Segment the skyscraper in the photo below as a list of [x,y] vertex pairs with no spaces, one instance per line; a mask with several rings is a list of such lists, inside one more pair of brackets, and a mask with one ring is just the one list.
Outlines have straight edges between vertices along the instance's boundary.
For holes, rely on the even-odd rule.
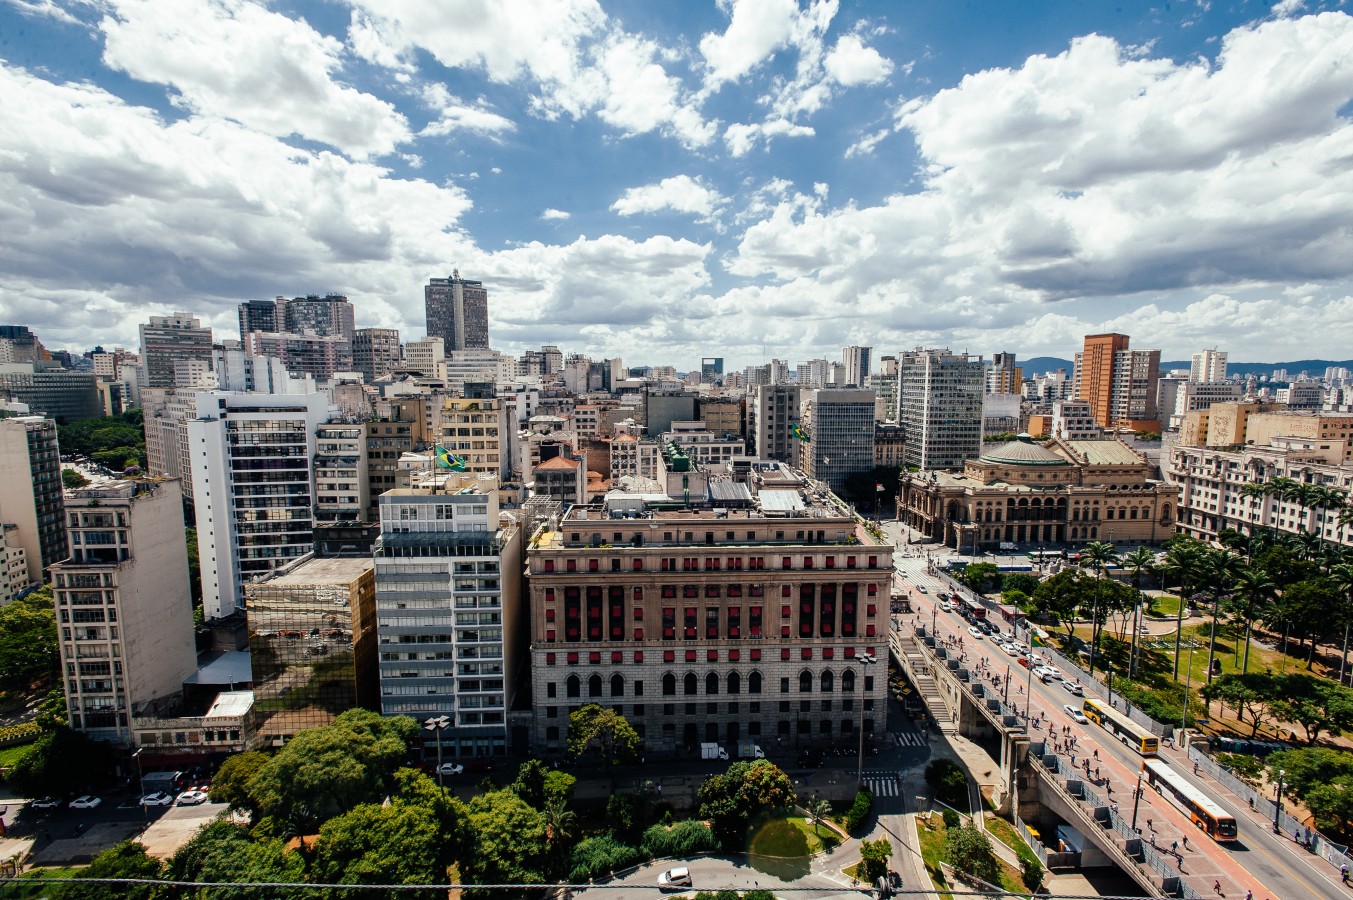
[[399,367],[401,355],[400,339],[398,330],[383,328],[365,328],[356,330],[353,338],[352,347],[353,361],[355,368],[363,373],[365,380],[369,383],[389,375]]
[[978,457],[981,453],[985,372],[981,358],[938,349],[919,349],[902,353],[899,363],[899,415],[905,434],[905,459],[907,464],[924,469],[959,469],[966,459]]
[[749,429],[754,434],[756,454],[759,458],[797,464],[799,440],[792,434],[792,428],[799,420],[801,390],[797,385],[761,385],[757,388],[751,414],[752,422]]
[[987,371],[987,381],[986,390],[987,394],[1021,394],[1022,380],[1022,368],[1015,366],[1015,354],[1008,352],[993,353],[991,368]]
[[1125,428],[1159,431],[1157,404],[1160,350],[1129,350],[1129,336],[1122,334],[1110,333],[1085,336],[1083,351],[1076,354],[1074,376],[1076,397],[1089,402],[1096,421],[1102,428]]
[[150,323],[140,325],[141,358],[146,377],[141,387],[174,387],[174,361],[179,360],[200,359],[210,366],[212,359],[212,330],[208,327],[204,328],[197,318],[183,312],[177,312],[170,316],[150,316]]
[[1189,382],[1220,382],[1226,380],[1228,355],[1227,351],[1219,351],[1212,349],[1192,354]]
[[845,368],[845,381],[843,385],[862,387],[867,385],[872,366],[872,347],[864,346],[848,346],[843,349],[843,364]]
[[239,326],[241,339],[253,331],[268,332],[277,332],[282,330],[283,320],[279,313],[279,307],[284,308],[286,300],[280,297],[275,300],[251,300],[240,304],[238,308]]
[[44,580],[43,570],[68,556],[64,519],[64,504],[56,423],[48,418],[30,416],[0,419],[0,470],[5,475],[0,480],[0,523],[18,526],[5,536],[6,543],[23,547],[30,583],[39,584]]
[[284,331],[295,334],[311,333],[322,336],[340,336],[351,341],[354,335],[354,310],[346,296],[339,294],[328,294],[324,296],[310,295],[289,300],[279,306]]
[[834,491],[841,492],[848,476],[874,469],[874,417],[876,396],[873,391],[864,389],[817,389],[811,392],[804,422],[809,438],[804,455],[804,470],[812,479],[824,482]]
[[425,310],[428,336],[442,336],[446,351],[489,348],[488,321],[488,294],[481,281],[461,280],[458,270],[453,270],[451,278],[431,278],[425,289]]

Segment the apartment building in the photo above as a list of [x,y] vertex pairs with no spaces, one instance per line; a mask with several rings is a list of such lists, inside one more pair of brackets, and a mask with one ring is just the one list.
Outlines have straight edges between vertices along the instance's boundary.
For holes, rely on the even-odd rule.
[[210,366],[212,355],[212,332],[210,327],[202,327],[200,320],[187,313],[177,312],[170,316],[151,316],[149,323],[140,325],[141,360],[146,376],[140,387],[174,387],[174,360],[193,358],[203,360]]
[[892,546],[876,541],[832,495],[816,491],[801,472],[764,462],[742,472],[741,480],[719,482],[682,509],[618,493],[575,508],[534,534],[526,555],[531,611],[530,653],[534,722],[530,740],[536,752],[555,753],[564,747],[569,712],[589,702],[619,708],[651,751],[693,753],[701,741],[802,744],[853,739],[862,723],[865,732],[885,731],[886,669],[861,665],[864,655],[881,658],[887,653]]
[[367,384],[389,376],[399,368],[401,360],[401,344],[398,329],[378,328],[355,329],[352,342],[353,364],[356,370],[362,373]]
[[6,544],[21,548],[27,568],[27,584],[44,583],[46,569],[68,556],[68,546],[65,528],[64,505],[57,426],[53,420],[38,416],[20,416],[0,420],[0,506],[0,521],[6,528]]
[[1129,350],[1129,336],[1116,333],[1086,335],[1082,351],[1075,355],[1075,398],[1089,402],[1096,421],[1103,428],[1127,428],[1135,430],[1160,431],[1160,423],[1156,404],[1158,389],[1160,350]]
[[369,465],[367,450],[366,426],[362,423],[335,423],[321,424],[317,430],[314,463],[315,491],[315,519],[317,523],[366,522],[371,501],[368,477]]

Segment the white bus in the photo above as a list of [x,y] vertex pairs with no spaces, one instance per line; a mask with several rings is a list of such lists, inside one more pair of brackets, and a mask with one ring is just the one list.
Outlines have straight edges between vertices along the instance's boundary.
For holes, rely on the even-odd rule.
[[1205,831],[1215,840],[1221,842],[1237,840],[1237,827],[1235,818],[1217,803],[1159,760],[1150,759],[1143,762],[1143,773],[1148,784],[1174,805],[1186,813],[1194,823]]

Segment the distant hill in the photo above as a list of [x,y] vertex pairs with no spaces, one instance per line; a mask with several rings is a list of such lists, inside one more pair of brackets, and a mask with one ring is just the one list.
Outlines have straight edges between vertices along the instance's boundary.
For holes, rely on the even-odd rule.
[[1055,371],[1059,369],[1065,369],[1068,376],[1073,375],[1074,361],[1047,356],[1023,360],[1016,358],[1016,365],[1022,369],[1025,378],[1030,378],[1035,375]]

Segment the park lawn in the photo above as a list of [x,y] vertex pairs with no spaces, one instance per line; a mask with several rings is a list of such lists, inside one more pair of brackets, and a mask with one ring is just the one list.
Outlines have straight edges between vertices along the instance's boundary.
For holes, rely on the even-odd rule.
[[0,768],[9,768],[14,766],[32,750],[34,743],[16,745],[0,748]]
[[1167,594],[1165,595],[1147,595],[1149,602],[1146,611],[1147,617],[1176,619],[1179,612],[1180,601],[1178,596]]
[[45,883],[35,883],[23,884],[26,880],[35,878],[54,879],[63,879],[73,877],[80,873],[84,867],[59,868],[55,867],[46,867],[31,869],[23,873],[16,879],[4,883],[8,886],[0,890],[0,895],[9,900],[37,900],[47,895],[53,886]]
[[830,828],[816,827],[809,820],[799,817],[774,817],[756,828],[748,852],[758,855],[777,858],[795,858],[813,855],[836,846],[841,840]]
[[[933,887],[937,889],[949,888],[940,867],[947,831],[942,819],[936,816],[932,819],[933,827],[927,829],[925,817],[918,817],[917,826],[922,858]],[[1014,867],[997,857],[996,861],[1000,875],[1001,886],[1009,892],[1018,894],[1027,893],[1027,889],[1023,885],[1021,873]],[[938,896],[952,900],[952,895],[946,892],[940,892]]]

